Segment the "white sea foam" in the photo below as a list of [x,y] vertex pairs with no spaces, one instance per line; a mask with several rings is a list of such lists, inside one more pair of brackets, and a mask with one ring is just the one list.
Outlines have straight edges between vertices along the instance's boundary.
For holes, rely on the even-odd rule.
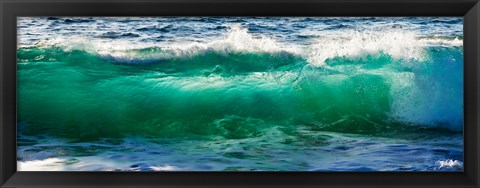
[[62,164],[66,161],[64,159],[54,158],[46,158],[48,159],[41,160],[21,161],[17,162],[17,167],[19,171],[63,171],[64,169],[64,164]]
[[463,46],[463,40],[462,40],[457,37],[456,37],[452,39],[446,39],[431,37],[433,38],[423,38],[417,39],[421,42],[426,46]]
[[227,54],[231,52],[261,52],[272,53],[284,51],[294,51],[285,46],[281,46],[278,42],[273,39],[266,36],[261,36],[255,37],[249,33],[247,29],[237,25],[230,28],[229,31],[224,39],[214,41],[207,43],[200,43],[196,42],[185,45],[180,44],[180,45],[175,44],[168,47],[170,49],[176,50],[180,50],[179,52],[183,57],[184,53],[189,54],[193,52],[193,54],[200,52],[209,50],[221,53]]
[[174,166],[168,165],[164,165],[162,166],[151,166],[150,168],[155,171],[171,171],[178,170],[178,168]]
[[[35,46],[57,46],[62,48],[67,51],[76,50],[82,50],[106,58],[121,62],[138,63],[146,63],[154,61],[166,59],[190,57],[208,52],[226,55],[233,53],[289,53],[306,58],[313,66],[324,66],[326,60],[336,57],[359,58],[369,55],[376,55],[381,52],[389,55],[393,58],[400,59],[409,59],[420,60],[425,57],[424,50],[426,46],[462,46],[464,41],[457,38],[451,39],[447,39],[439,37],[427,38],[421,38],[416,32],[399,29],[381,30],[372,30],[358,31],[353,29],[336,31],[334,35],[329,31],[317,31],[312,43],[308,45],[292,44],[287,44],[279,42],[269,36],[261,35],[254,35],[249,33],[248,29],[235,25],[230,28],[223,38],[204,43],[191,41],[159,44],[150,42],[134,42],[130,40],[91,39],[86,37],[64,38],[56,38],[36,43]],[[151,48],[151,53],[141,53],[135,50]]]
[[394,58],[413,59],[421,59],[423,55],[423,46],[420,41],[416,39],[416,33],[409,31],[394,30],[390,31],[349,31],[341,35],[334,37],[329,37],[319,38],[311,48],[308,57],[311,63],[320,66],[324,64],[327,59],[338,57],[358,58],[369,54],[374,55],[378,54],[380,52],[386,53]]

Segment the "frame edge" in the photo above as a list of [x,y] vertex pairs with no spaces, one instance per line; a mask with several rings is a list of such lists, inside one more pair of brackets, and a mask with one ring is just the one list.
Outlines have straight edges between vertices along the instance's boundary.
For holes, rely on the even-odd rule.
[[[4,147],[3,148],[4,143],[3,141],[4,137],[4,133],[3,128],[4,127],[3,120],[3,105],[1,105],[0,108],[0,133],[2,137],[0,140],[0,188],[5,183],[7,178],[3,177],[5,176],[4,170],[5,171],[3,163],[4,164],[5,163],[3,155],[3,151]],[[3,25],[4,5],[4,1],[0,0],[0,42],[0,46],[1,48],[5,48],[5,44],[3,40]],[[3,65],[4,61],[3,50],[0,50],[0,75],[3,75],[3,70],[4,72]],[[0,89],[3,90],[3,76],[0,76]],[[3,92],[0,92],[0,104],[3,104]]]
[[[465,15],[465,22],[467,22],[467,17],[473,27],[469,28],[469,32],[465,31],[466,36],[468,32],[468,38],[471,39],[468,46],[473,48],[469,48],[468,57],[465,54],[464,58],[473,59],[476,64],[472,66],[472,71],[474,76],[475,84],[480,83],[480,66],[478,66],[480,59],[479,51],[474,51],[480,49],[480,4],[478,1]],[[8,164],[8,158],[4,155],[9,155],[7,151],[9,149],[3,145],[9,142],[12,135],[7,135],[5,128],[8,117],[4,117],[5,111],[4,105],[8,100],[8,96],[2,92],[0,92],[0,104],[2,104],[0,108],[0,136],[0,187],[9,186],[14,186],[13,182],[6,183],[16,175],[15,170],[7,169],[13,164]],[[2,50],[0,50],[0,89],[3,91],[9,91],[10,86],[7,82],[9,77],[12,73],[7,74],[4,68],[8,59],[5,52],[8,46],[3,39],[8,35],[7,24],[3,21],[13,13],[4,7],[10,1],[0,0],[0,41]],[[470,134],[473,134],[476,142],[468,144],[469,149],[473,148],[475,158],[470,157],[469,160],[471,164],[476,164],[470,166],[468,170],[473,170],[474,174],[467,173],[471,176],[467,177],[474,182],[474,187],[478,188],[480,184],[480,175],[479,171],[480,165],[479,160],[480,152],[479,148],[480,144],[480,129],[476,127],[470,129]],[[472,99],[475,103],[475,113],[474,120],[478,127],[480,113],[477,108],[480,106],[480,96],[477,95],[480,91],[480,88],[471,88],[475,91],[471,94]],[[320,185],[316,185],[313,187],[324,187]],[[170,186],[162,185],[166,187]],[[459,185],[458,187],[464,187]],[[470,186],[464,186],[470,188]]]
[[471,105],[475,106],[474,110],[476,114],[470,114],[476,126],[464,126],[464,138],[467,137],[471,139],[474,138],[471,142],[464,142],[464,158],[465,156],[464,164],[471,164],[465,167],[465,172],[476,188],[480,187],[480,175],[479,171],[480,167],[480,128],[478,127],[480,114],[479,110],[480,104],[480,87],[477,86],[480,82],[480,54],[478,50],[480,47],[480,2],[478,2],[464,15],[464,37],[469,40],[464,40],[464,60],[468,60],[471,64],[472,69],[464,70],[465,74],[471,77],[464,77],[464,82],[475,82],[468,85],[476,85],[476,88],[464,88],[464,98],[468,98],[475,104],[464,104],[466,110],[466,106]]
[[0,187],[7,186],[8,182],[16,173],[16,163],[11,165],[11,161],[16,159],[16,135],[11,135],[12,131],[15,132],[16,128],[12,128],[9,121],[13,120],[17,117],[10,116],[17,114],[9,110],[5,107],[12,104],[16,105],[15,94],[9,93],[7,91],[16,91],[14,87],[15,83],[7,83],[16,73],[12,72],[8,72],[12,67],[8,62],[16,59],[16,56],[10,56],[6,54],[15,54],[16,49],[9,49],[9,43],[5,41],[10,34],[11,36],[11,32],[8,28],[10,23],[6,22],[10,17],[14,17],[12,10],[8,8],[8,4],[12,4],[6,0],[0,0],[0,42],[0,90],[3,92],[0,92],[0,167]]

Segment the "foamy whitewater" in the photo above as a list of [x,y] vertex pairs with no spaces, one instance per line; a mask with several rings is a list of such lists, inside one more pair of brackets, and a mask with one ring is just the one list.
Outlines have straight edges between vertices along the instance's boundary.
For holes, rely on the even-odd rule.
[[216,17],[169,17],[145,18],[33,17],[19,17],[18,22],[17,70],[18,80],[18,169],[22,171],[287,171],[463,171],[463,19],[459,17],[358,18]]

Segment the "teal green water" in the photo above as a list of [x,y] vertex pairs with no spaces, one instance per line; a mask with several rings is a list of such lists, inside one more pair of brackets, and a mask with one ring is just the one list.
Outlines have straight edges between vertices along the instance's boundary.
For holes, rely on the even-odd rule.
[[[329,59],[326,67],[313,67],[303,58],[287,53],[232,53],[227,55],[210,52],[189,57],[158,60],[154,62],[123,62],[78,50],[66,51],[56,47],[43,48],[34,47],[18,49],[19,121],[28,124],[25,132],[33,134],[45,133],[82,140],[91,140],[108,137],[120,138],[133,135],[151,137],[208,139],[217,137],[234,138],[246,138],[261,135],[264,129],[277,126],[287,133],[294,132],[297,125],[306,125],[315,130],[386,136],[423,130],[437,130],[452,131],[461,130],[461,119],[443,117],[446,109],[450,115],[462,115],[462,76],[444,76],[462,68],[462,64],[453,64],[446,61],[452,58],[462,59],[461,48],[451,47],[432,47],[427,51],[434,61],[418,63],[409,67],[385,54],[371,55],[360,59],[338,58]],[[149,53],[163,53],[160,49],[150,48],[133,51],[141,57]],[[430,93],[433,88],[440,91],[431,98]],[[402,82],[411,82],[409,86],[397,86]],[[408,98],[412,93],[417,95],[415,99]],[[408,115],[420,116],[424,118],[408,117]],[[432,112],[428,108],[437,108]]]

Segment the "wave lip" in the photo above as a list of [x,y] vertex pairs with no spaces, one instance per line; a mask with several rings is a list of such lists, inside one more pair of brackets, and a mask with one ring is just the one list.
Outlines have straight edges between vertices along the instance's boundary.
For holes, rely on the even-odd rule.
[[306,54],[308,60],[313,64],[319,66],[325,65],[326,60],[338,57],[345,57],[353,59],[366,57],[368,55],[373,55],[381,53],[387,54],[395,59],[412,60],[425,60],[425,48],[429,46],[463,46],[463,41],[456,38],[450,39],[452,38],[430,37],[432,38],[419,37],[417,33],[400,29],[395,30],[365,31],[348,30],[341,32],[337,32],[334,34],[324,37],[317,38],[313,45],[309,46]]
[[[42,48],[58,47],[67,51],[78,50],[87,52],[108,59],[125,63],[139,63],[160,62],[164,60],[171,60],[177,58],[190,58],[212,52],[224,56],[237,53],[250,53],[289,54],[306,59],[311,65],[319,67],[326,65],[326,61],[337,57],[343,57],[353,59],[384,53],[395,59],[416,61],[425,59],[425,48],[429,46],[462,46],[464,41],[456,37],[420,37],[414,32],[400,29],[381,31],[360,31],[352,30],[336,31],[335,35],[321,32],[308,34],[313,42],[307,45],[286,44],[264,35],[256,36],[248,32],[248,29],[237,25],[230,28],[223,38],[209,42],[178,42],[161,45],[149,42],[138,43],[125,40],[117,40],[109,41],[84,38],[59,38],[37,43],[33,46]],[[134,38],[140,35],[133,33],[122,34],[118,33],[107,33],[103,36],[110,39],[123,38]],[[32,46],[20,46],[18,49],[31,48]]]

